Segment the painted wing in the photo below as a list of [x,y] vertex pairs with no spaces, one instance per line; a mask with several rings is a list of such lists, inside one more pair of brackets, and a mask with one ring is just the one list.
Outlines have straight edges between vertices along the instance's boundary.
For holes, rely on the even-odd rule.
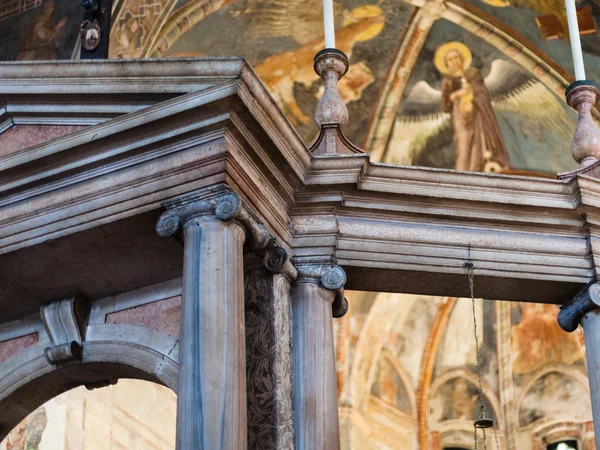
[[428,150],[440,149],[451,143],[452,135],[450,115],[441,111],[441,91],[432,87],[425,81],[418,81],[413,87],[405,99],[396,118],[391,139],[384,157],[384,162],[405,165],[410,165],[421,160],[421,156]]
[[540,129],[553,129],[568,142],[571,138],[574,131],[575,125],[564,104],[547,88],[531,74],[514,63],[496,59],[492,64],[490,73],[485,79],[485,84],[492,98],[494,108],[497,114],[517,114],[526,122]]
[[[244,9],[234,7],[232,11],[233,15],[248,14],[252,19],[247,29],[247,34],[251,37],[259,39],[263,38],[290,37],[302,45],[306,44],[323,35],[322,0],[248,0]],[[344,8],[338,3],[334,2],[334,15],[336,19],[336,23],[341,24],[344,12]]]

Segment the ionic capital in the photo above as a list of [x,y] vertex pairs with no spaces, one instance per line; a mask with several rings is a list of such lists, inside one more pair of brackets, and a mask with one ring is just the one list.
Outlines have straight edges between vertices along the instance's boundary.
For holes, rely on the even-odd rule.
[[236,221],[245,229],[247,240],[252,250],[259,250],[265,248],[269,241],[269,234],[266,228],[250,211],[243,203],[239,195],[220,186],[216,188],[206,189],[179,197],[162,204],[167,210],[159,218],[156,225],[156,230],[159,235],[165,237],[172,236],[181,228],[185,227],[192,219],[207,215],[213,215],[224,221]]
[[332,306],[332,311],[333,317],[338,318],[343,317],[349,309],[348,303],[344,296],[344,286],[347,279],[345,271],[339,265],[315,264],[302,264],[296,266],[298,273],[297,282],[308,282],[319,283],[322,287],[335,292],[335,296]]
[[560,326],[564,331],[571,332],[575,331],[583,318],[590,311],[600,308],[600,286],[596,281],[592,281],[587,285],[569,302],[561,307],[558,317],[558,322]]
[[272,273],[282,273],[291,283],[298,277],[298,271],[294,266],[290,257],[286,251],[281,247],[277,243],[273,238],[269,243],[265,250],[263,264],[266,270]]

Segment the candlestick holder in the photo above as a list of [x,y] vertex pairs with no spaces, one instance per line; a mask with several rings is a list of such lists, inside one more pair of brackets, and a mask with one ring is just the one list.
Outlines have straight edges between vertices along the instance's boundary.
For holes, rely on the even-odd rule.
[[315,54],[314,63],[315,72],[325,81],[325,87],[323,95],[318,104],[315,111],[315,121],[320,130],[320,134],[310,150],[315,155],[347,154],[364,153],[362,150],[350,143],[341,131],[348,123],[349,117],[347,108],[339,90],[338,83],[348,70],[349,66],[348,58],[342,51],[331,48],[327,48]]
[[579,168],[571,171],[558,174],[559,179],[569,178],[579,173],[583,173],[595,176],[600,175],[600,131],[597,126],[592,117],[591,110],[600,96],[600,92],[595,82],[584,80],[573,82],[566,90],[566,98],[567,102],[578,114],[578,122],[571,145],[572,154],[574,159],[581,164]]

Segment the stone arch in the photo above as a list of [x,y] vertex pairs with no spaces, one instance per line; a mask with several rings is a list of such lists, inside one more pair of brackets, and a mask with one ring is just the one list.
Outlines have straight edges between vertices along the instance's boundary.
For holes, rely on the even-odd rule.
[[[434,397],[438,391],[444,384],[453,379],[461,378],[472,384],[474,387],[478,387],[478,379],[477,374],[462,368],[458,368],[447,371],[436,377],[431,386],[430,394],[430,398]],[[493,416],[496,418],[497,422],[496,428],[500,430],[504,429],[504,420],[501,407],[500,402],[492,386],[484,379],[481,380],[484,398],[488,401],[493,411]],[[468,421],[471,425],[472,428],[472,422]]]
[[391,329],[398,320],[406,316],[416,298],[406,297],[396,294],[378,294],[370,310],[364,325],[360,333],[351,367],[351,382],[348,403],[362,413],[365,412],[378,361],[388,335]]
[[585,390],[589,392],[589,385],[587,377],[582,371],[574,367],[557,364],[551,364],[543,367],[529,376],[523,383],[523,387],[518,398],[516,403],[517,411],[520,411],[522,403],[524,398],[538,380],[548,374],[554,372],[562,374],[574,379],[582,385]]
[[129,378],[151,381],[165,386],[175,391],[177,383],[178,357],[178,340],[164,333],[144,327],[127,325],[90,325],[87,330],[81,361],[56,365],[49,364],[44,355],[46,343],[40,342],[30,346],[3,362],[0,368],[0,441],[22,420],[30,413],[47,401],[78,386],[103,387],[110,379]]

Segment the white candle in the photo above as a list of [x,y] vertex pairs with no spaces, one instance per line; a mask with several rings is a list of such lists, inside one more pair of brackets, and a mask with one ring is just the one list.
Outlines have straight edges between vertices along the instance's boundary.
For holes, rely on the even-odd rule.
[[[324,27],[325,35],[325,48],[335,48],[335,30],[334,19],[333,4],[333,0],[323,0]],[[293,18],[290,19],[293,20]]]
[[575,70],[575,76],[576,80],[584,80],[586,79],[582,53],[579,28],[575,0],[565,0],[571,46]]

